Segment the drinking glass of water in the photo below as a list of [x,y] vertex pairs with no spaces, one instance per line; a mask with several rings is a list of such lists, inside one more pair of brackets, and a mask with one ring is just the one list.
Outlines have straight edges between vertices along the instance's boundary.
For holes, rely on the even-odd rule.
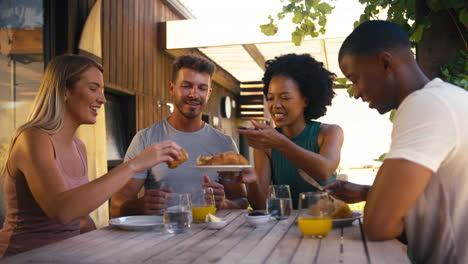
[[272,216],[279,220],[287,219],[291,214],[292,206],[292,202],[290,189],[289,185],[270,185],[268,190],[267,201],[266,200],[267,212]]
[[192,221],[191,199],[189,193],[169,193],[169,199],[168,206],[165,210],[164,215],[164,222],[166,230],[170,233],[182,233],[187,231],[190,229]]

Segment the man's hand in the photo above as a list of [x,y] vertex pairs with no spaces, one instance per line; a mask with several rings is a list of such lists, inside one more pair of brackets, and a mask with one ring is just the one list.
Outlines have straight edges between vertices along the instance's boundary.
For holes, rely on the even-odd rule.
[[143,214],[148,215],[153,215],[161,213],[167,206],[168,201],[169,199],[169,195],[172,191],[169,189],[148,189],[150,190],[146,190],[144,196],[139,199],[142,207],[142,210]]
[[225,198],[224,186],[221,184],[211,181],[207,175],[203,175],[202,177],[204,183],[200,186],[203,188],[207,188],[209,187],[213,189],[214,199],[215,197],[215,203],[217,210],[221,210],[224,206]]
[[245,183],[253,183],[257,182],[257,176],[254,168],[245,168],[241,170],[243,171],[237,172],[219,172],[219,173],[221,177],[224,182]]
[[328,193],[347,203],[355,203],[367,200],[367,193],[371,186],[365,185],[360,185],[356,184],[346,181],[337,180],[323,187]]

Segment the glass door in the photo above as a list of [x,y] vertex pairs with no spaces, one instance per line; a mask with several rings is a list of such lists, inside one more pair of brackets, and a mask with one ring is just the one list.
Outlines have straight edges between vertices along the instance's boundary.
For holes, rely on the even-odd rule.
[[[0,156],[6,151],[11,135],[18,126],[25,122],[34,98],[39,88],[44,69],[44,49],[43,45],[44,19],[43,1],[7,0],[2,0],[0,3],[0,129]],[[0,157],[0,169],[4,165]]]

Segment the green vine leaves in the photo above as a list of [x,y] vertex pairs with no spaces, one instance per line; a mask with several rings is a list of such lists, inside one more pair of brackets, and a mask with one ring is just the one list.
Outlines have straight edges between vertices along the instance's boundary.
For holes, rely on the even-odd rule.
[[[359,0],[359,2],[365,6],[363,13],[360,15],[359,20],[354,23],[354,28],[365,21],[378,19],[379,13],[387,11],[387,20],[399,24],[407,32],[413,44],[417,43],[422,39],[424,31],[432,26],[431,21],[427,18],[420,18],[417,22],[415,18],[416,10],[416,0]],[[294,32],[290,36],[292,41],[296,46],[300,46],[306,36],[317,37],[321,34],[325,34],[325,28],[327,21],[326,15],[330,14],[334,8],[326,2],[334,1],[336,0],[280,0],[286,4],[283,4],[282,11],[277,14],[278,21],[284,18],[288,15],[292,15],[292,22],[297,25]],[[467,0],[424,0],[431,12],[448,12],[454,21],[458,19],[461,24],[461,27],[455,23],[459,33],[465,44],[465,50],[461,50],[459,54],[455,60],[440,67],[442,75],[444,79],[468,90],[468,46],[466,42],[466,34],[468,27],[468,9],[464,2]],[[269,18],[270,22],[260,26],[261,30],[265,35],[270,36],[274,35],[278,32],[278,27],[274,19],[270,14]]]
[[[334,8],[323,0],[280,0],[286,4],[283,4],[282,11],[277,14],[277,19],[280,20],[286,17],[286,15],[292,15],[292,22],[297,25],[291,36],[291,41],[299,47],[306,36],[317,37],[324,34],[327,21],[326,15],[330,14]],[[415,22],[415,14],[416,0],[389,0],[385,1],[379,0],[359,0],[359,3],[364,4],[365,8],[358,21],[354,22],[354,27],[368,20],[374,19],[378,19],[378,15],[385,10],[387,10],[387,19],[402,26],[409,35],[412,42],[416,43],[420,41],[423,35],[424,30],[431,27],[431,23],[426,17]],[[460,22],[468,29],[468,9],[465,7],[464,0],[427,0],[426,2],[431,11],[437,12],[443,10],[447,10],[455,12]],[[277,33],[278,27],[274,18],[270,15],[268,18],[270,22],[260,26],[261,32],[268,36],[272,36]]]
[[[317,37],[321,34],[325,34],[326,31],[325,26],[327,22],[326,15],[330,14],[334,8],[330,4],[326,3],[321,0],[282,0],[282,2],[288,2],[282,7],[282,11],[277,14],[277,19],[280,20],[285,18],[288,14],[292,14],[292,22],[297,25],[295,29],[291,34],[291,40],[296,46],[300,46],[306,36]],[[278,27],[274,19],[271,15],[267,18],[271,21],[267,24],[261,25],[260,28],[262,33],[268,36],[272,36],[276,34],[278,30]]]
[[[416,4],[416,0],[391,0],[387,1],[371,0],[359,0],[360,3],[365,5],[364,11],[359,20],[354,23],[354,27],[356,27],[360,24],[368,20],[377,19],[377,15],[384,10],[387,10],[387,20],[391,21],[400,25],[409,34],[411,42],[415,43],[419,42],[422,38],[424,30],[430,28],[432,25],[428,18],[422,18],[415,22]],[[464,5],[464,0],[426,0],[426,3],[431,11],[432,12],[437,12],[445,10],[448,12],[453,12],[458,15],[459,21],[467,27],[468,25],[468,13],[467,9]]]
[[440,69],[444,79],[458,86],[463,88],[468,91],[468,53],[460,49],[458,56],[447,64],[441,66]]

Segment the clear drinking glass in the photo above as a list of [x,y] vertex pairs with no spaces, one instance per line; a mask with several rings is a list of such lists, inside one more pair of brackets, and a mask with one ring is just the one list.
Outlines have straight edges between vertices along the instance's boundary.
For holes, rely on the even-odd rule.
[[292,202],[290,189],[289,185],[270,185],[268,191],[266,203],[267,211],[272,216],[279,220],[287,219],[291,214],[292,206]]
[[301,232],[304,236],[308,236],[316,238],[320,238],[324,237],[329,233],[332,228],[332,221],[331,214],[332,202],[330,198],[327,193],[321,192],[306,192],[304,193],[300,193],[299,198],[299,207],[298,226]]
[[190,193],[169,193],[169,199],[168,206],[164,212],[164,222],[166,230],[170,233],[182,233],[187,231],[190,229],[192,221],[192,217],[191,202]]
[[206,188],[200,189],[192,193],[192,207],[193,223],[204,223],[205,221],[206,215],[210,214],[215,215],[216,212],[214,194],[212,188]]

